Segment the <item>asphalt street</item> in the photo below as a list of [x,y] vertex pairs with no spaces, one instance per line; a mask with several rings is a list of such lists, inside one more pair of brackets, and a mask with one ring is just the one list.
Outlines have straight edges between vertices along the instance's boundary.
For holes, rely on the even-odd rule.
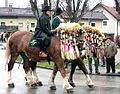
[[[5,70],[5,63],[3,62],[4,58],[4,56],[5,50],[1,49],[3,50],[0,50],[0,94],[67,94],[66,90],[62,88],[63,82],[63,81],[59,72],[58,73],[55,80],[56,85],[57,89],[56,91],[51,91],[49,88],[48,84],[48,80],[52,72],[52,70],[43,69],[41,68],[37,68],[37,73],[40,80],[42,81],[43,85],[42,87],[38,87],[37,89],[31,89],[25,85],[25,74],[22,65],[19,67],[20,66],[16,63],[12,72],[12,78],[15,85],[15,88],[8,88],[7,81],[6,83],[7,75],[7,70]],[[94,88],[90,89],[86,84],[85,76],[84,75],[80,70],[76,70],[75,74],[74,75],[74,81],[76,85],[75,89],[74,87],[74,92],[71,94],[120,94],[120,77],[118,76],[106,76],[94,75],[90,75],[91,78],[95,84]],[[68,76],[69,74],[69,69],[66,70],[67,74]]]

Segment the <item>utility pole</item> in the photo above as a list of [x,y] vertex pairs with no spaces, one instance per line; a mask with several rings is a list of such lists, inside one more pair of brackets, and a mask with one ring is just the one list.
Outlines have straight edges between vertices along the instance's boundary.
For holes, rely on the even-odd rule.
[[8,0],[5,0],[5,7],[8,7]]
[[102,0],[100,0],[101,5],[103,3]]

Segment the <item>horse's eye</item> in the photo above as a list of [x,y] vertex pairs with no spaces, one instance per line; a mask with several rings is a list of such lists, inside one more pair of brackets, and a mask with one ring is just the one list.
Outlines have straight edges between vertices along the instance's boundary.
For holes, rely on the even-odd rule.
[[80,39],[79,43],[83,43],[85,41],[81,40]]

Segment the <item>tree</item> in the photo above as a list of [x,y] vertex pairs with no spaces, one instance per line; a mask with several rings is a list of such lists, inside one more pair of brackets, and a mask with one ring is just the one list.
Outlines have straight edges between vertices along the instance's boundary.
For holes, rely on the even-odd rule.
[[[86,9],[88,0],[56,0],[56,2],[52,3],[51,4],[51,0],[49,0],[49,4],[51,7],[53,3],[55,6],[54,5],[55,8],[60,7],[66,12],[69,17],[72,23],[73,22],[78,22],[81,18],[83,16],[84,12]],[[30,5],[31,3],[32,10],[34,14],[37,19],[39,18],[39,13],[37,7],[37,1],[35,0],[30,0]],[[48,5],[48,0],[44,0],[44,5]],[[81,12],[79,10],[82,5]]]
[[30,0],[31,8],[37,20],[39,19],[39,12],[37,6],[37,1],[35,0]]
[[[60,0],[56,0],[60,2],[58,4],[57,2],[57,8],[58,6],[62,7],[63,10],[65,10],[71,21],[72,22],[78,22],[82,17],[87,7],[87,4],[88,0],[64,0],[65,4],[66,2],[66,7],[63,2],[63,0],[61,3]],[[80,13],[80,8],[82,5],[81,11]],[[76,1],[76,2],[75,3],[75,1]]]
[[48,6],[48,0],[44,0],[44,6]]
[[117,12],[120,14],[120,8],[118,0],[114,0],[116,5],[115,7]]

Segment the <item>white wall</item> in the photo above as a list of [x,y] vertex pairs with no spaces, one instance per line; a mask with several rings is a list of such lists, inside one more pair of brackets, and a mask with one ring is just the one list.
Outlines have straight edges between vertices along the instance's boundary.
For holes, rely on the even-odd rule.
[[[116,18],[115,18],[108,12],[103,8],[102,7],[98,7],[93,11],[98,11],[103,12],[104,15],[108,18],[107,22],[107,26],[103,26],[102,24],[102,32],[105,33],[114,33],[116,37],[117,31],[117,22]],[[120,27],[120,24],[119,25]]]

